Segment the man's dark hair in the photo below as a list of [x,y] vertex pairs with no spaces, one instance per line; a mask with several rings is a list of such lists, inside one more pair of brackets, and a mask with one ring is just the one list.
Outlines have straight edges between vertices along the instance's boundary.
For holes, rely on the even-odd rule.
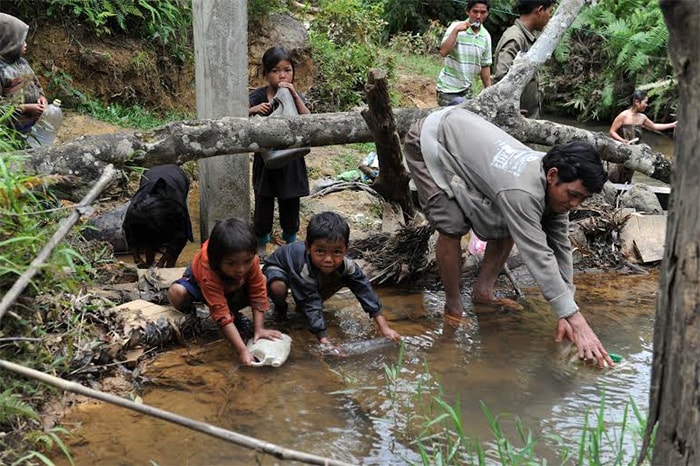
[[231,218],[218,221],[213,228],[210,235],[207,249],[207,253],[211,269],[215,271],[220,271],[220,264],[227,255],[243,252],[252,252],[254,255],[257,251],[257,238],[253,230],[249,224],[238,218]]
[[516,10],[519,15],[529,14],[530,13],[540,6],[546,9],[555,4],[557,0],[518,0],[516,7]]
[[584,187],[591,193],[599,193],[607,179],[607,174],[604,168],[598,152],[593,145],[586,141],[581,140],[565,144],[554,146],[544,157],[542,161],[545,174],[552,168],[557,168],[559,181],[567,183],[580,179]]
[[468,0],[466,10],[469,11],[477,4],[483,4],[486,6],[487,10],[490,10],[490,0]]
[[342,216],[333,212],[327,211],[313,215],[310,219],[307,228],[306,238],[305,240],[307,245],[310,246],[317,240],[344,241],[346,248],[349,244],[350,228],[348,222]]

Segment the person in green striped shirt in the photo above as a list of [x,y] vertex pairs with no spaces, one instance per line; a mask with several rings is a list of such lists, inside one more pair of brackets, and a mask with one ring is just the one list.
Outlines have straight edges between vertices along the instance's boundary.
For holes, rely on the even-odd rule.
[[450,24],[442,40],[439,51],[440,55],[445,58],[443,67],[438,77],[436,89],[438,105],[443,106],[449,105],[457,98],[468,98],[472,96],[472,85],[477,75],[481,78],[484,88],[491,85],[490,67],[492,63],[492,43],[490,34],[483,25],[489,14],[489,0],[469,0],[466,9],[467,19],[463,21],[457,21]]

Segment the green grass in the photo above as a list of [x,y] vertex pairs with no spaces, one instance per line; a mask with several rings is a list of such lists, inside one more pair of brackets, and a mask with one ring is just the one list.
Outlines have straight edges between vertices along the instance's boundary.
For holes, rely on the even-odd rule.
[[429,55],[407,54],[403,51],[397,51],[390,48],[381,48],[380,54],[390,57],[393,61],[396,67],[396,74],[406,74],[422,76],[427,78],[436,79],[442,69],[443,61],[439,55]]
[[181,121],[195,119],[195,115],[186,113],[174,112],[157,112],[152,110],[148,110],[140,106],[126,106],[116,103],[106,105],[95,100],[87,100],[77,106],[76,111],[86,114],[94,118],[108,123],[126,128],[131,128],[143,130],[153,129],[174,121]]

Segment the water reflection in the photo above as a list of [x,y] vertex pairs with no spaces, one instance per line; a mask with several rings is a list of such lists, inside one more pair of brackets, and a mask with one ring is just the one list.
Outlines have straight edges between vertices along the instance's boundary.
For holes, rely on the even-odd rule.
[[[526,311],[518,314],[476,317],[459,329],[444,326],[441,315],[444,302],[440,292],[407,293],[395,290],[379,290],[387,319],[406,339],[404,361],[397,384],[391,393],[386,388],[385,365],[395,365],[399,354],[397,346],[383,342],[350,293],[342,293],[330,301],[329,328],[332,338],[347,345],[350,355],[345,358],[323,356],[317,352],[314,336],[306,331],[302,317],[290,312],[291,319],[285,329],[294,339],[288,363],[279,368],[239,368],[231,348],[223,341],[197,344],[165,353],[151,363],[146,374],[151,381],[142,396],[145,403],[290,448],[343,460],[353,464],[382,465],[418,463],[420,458],[411,442],[416,434],[404,416],[396,416],[396,400],[409,399],[436,379],[443,385],[445,400],[461,403],[463,424],[468,434],[487,441],[492,437],[480,401],[493,413],[516,413],[535,434],[557,434],[574,446],[580,437],[586,410],[595,411],[604,392],[609,422],[619,422],[630,397],[645,412],[650,376],[653,313],[658,275],[622,277],[604,274],[580,274],[576,276],[579,303],[607,349],[625,357],[618,368],[604,372],[571,361],[564,345],[553,342],[556,322],[535,289],[527,289]],[[92,402],[77,406],[64,421],[68,426],[81,425],[80,438],[71,445],[77,464],[147,464],[149,460],[162,464],[278,464],[276,460],[177,426],[114,407]],[[550,461],[557,458],[557,447],[543,442],[539,454]],[[505,431],[513,432],[513,426],[504,420]]]

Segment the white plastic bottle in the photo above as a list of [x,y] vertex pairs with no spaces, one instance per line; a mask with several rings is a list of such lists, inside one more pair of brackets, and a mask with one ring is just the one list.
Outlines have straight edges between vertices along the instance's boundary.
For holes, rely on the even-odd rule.
[[32,128],[31,133],[27,139],[28,144],[32,147],[45,146],[53,144],[63,119],[63,114],[60,106],[62,101],[55,99],[51,104],[46,107],[40,118]]

